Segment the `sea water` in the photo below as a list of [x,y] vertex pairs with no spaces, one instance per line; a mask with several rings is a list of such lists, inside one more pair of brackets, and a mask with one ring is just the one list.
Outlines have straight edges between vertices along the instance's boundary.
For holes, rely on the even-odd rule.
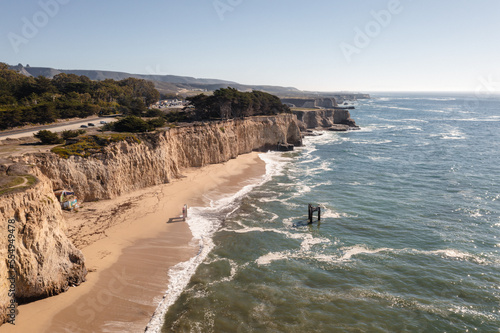
[[[165,332],[500,332],[500,98],[496,96],[417,94],[377,94],[372,99],[358,101],[351,115],[362,129],[343,133],[326,131],[317,136],[305,138],[303,147],[287,153],[270,152],[260,155],[267,165],[266,176],[242,185],[243,189],[231,198],[221,198],[214,194],[211,207],[190,209],[189,224],[201,249],[197,257],[176,267],[171,273],[172,281],[160,312]],[[321,221],[307,225],[307,207],[309,203],[322,206]]]

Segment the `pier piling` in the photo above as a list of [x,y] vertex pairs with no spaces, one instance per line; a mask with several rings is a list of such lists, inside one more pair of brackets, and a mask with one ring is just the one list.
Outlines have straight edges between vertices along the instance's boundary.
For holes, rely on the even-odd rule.
[[313,222],[313,214],[314,212],[318,212],[318,221],[322,220],[321,219],[321,207],[319,206],[312,206],[310,203],[308,206],[308,224],[312,224]]

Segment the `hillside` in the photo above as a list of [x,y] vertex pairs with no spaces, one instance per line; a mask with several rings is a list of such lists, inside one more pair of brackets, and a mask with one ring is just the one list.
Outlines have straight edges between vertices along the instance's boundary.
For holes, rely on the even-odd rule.
[[96,70],[72,70],[25,66],[18,64],[19,65],[9,67],[22,74],[36,77],[41,76],[52,78],[56,75],[63,73],[67,74],[84,75],[90,79],[99,81],[107,79],[121,80],[129,78],[143,79],[153,82],[157,90],[161,93],[167,94],[178,93],[184,95],[193,95],[203,91],[213,91],[222,88],[232,87],[242,91],[258,90],[273,94],[282,97],[316,97],[321,96],[326,97],[345,96],[352,97],[352,99],[361,98],[369,98],[369,95],[353,93],[318,92],[302,91],[293,87],[287,87],[268,85],[247,85],[231,81],[225,80],[205,78],[197,78],[185,76],[165,75],[132,74],[123,72]]

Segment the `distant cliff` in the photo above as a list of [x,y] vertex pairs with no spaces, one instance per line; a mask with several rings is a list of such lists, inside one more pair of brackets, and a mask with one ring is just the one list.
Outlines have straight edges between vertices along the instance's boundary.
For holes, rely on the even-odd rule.
[[[64,233],[66,227],[64,222],[60,205],[53,194],[51,182],[36,168],[31,168],[30,173],[39,179],[38,183],[25,191],[0,196],[0,259],[0,314],[0,325],[8,319],[9,307],[11,300],[9,294],[10,286],[15,286],[15,301],[22,303],[55,295],[66,290],[70,286],[79,284],[85,280],[86,270],[82,253],[74,246]],[[15,274],[15,283],[11,285],[9,269],[12,264]],[[8,223],[9,219],[15,219],[16,223]]]
[[344,110],[318,109],[319,110],[299,111],[292,111],[297,117],[299,128],[303,131],[310,129],[322,128],[324,129],[341,130],[356,129],[358,128],[354,120],[351,118],[348,110]]
[[276,149],[278,143],[291,143],[295,145],[301,145],[301,136],[296,117],[290,113],[274,116],[266,116],[247,118],[243,120],[232,120],[193,125],[168,129],[157,133],[149,133],[136,136],[141,142],[120,141],[105,147],[104,152],[87,157],[72,156],[64,160],[54,153],[29,154],[19,159],[27,163],[36,165],[52,182],[54,188],[66,188],[75,191],[79,198],[88,201],[113,198],[122,194],[142,188],[170,182],[172,179],[180,177],[183,169],[190,167],[199,167],[210,164],[221,163],[245,153],[257,150]]
[[333,108],[338,106],[335,98],[318,98],[314,99],[314,98],[309,99],[305,98],[285,98],[280,100],[282,103],[287,104],[292,107],[305,108]]

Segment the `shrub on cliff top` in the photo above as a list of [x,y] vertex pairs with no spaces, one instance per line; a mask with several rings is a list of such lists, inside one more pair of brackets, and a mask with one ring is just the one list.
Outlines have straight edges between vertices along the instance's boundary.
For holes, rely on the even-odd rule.
[[34,134],[34,137],[40,140],[42,144],[55,144],[62,143],[63,141],[58,135],[57,133],[52,132],[48,130],[40,130],[39,132]]
[[86,133],[86,131],[82,129],[78,129],[80,130],[66,130],[62,132],[62,138],[65,140],[67,140],[71,138],[75,138],[78,137],[78,136]]
[[123,134],[98,135],[87,136],[80,138],[78,142],[54,147],[51,151],[63,158],[68,158],[72,156],[88,157],[98,153],[104,153],[104,148],[112,143],[123,141],[126,141],[130,143],[142,143],[134,134]]
[[145,132],[149,131],[150,127],[147,122],[140,118],[136,116],[128,116],[114,123],[113,126],[114,131],[119,132],[129,132],[134,133],[141,132]]
[[154,118],[146,121],[136,116],[128,116],[114,123],[113,124],[113,130],[117,132],[126,132],[135,133],[152,131],[156,128],[161,127],[165,125],[165,120],[162,118]]

